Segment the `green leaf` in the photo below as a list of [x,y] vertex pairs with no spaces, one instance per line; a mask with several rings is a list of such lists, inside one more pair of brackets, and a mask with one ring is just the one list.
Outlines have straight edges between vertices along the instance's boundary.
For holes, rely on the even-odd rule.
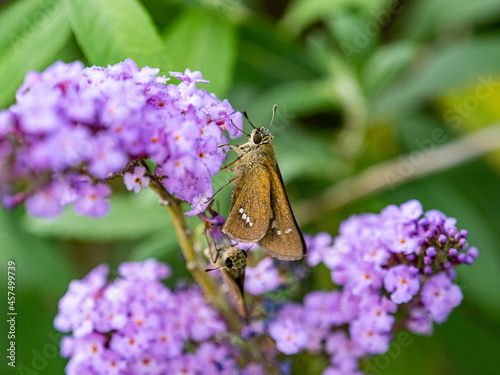
[[111,198],[111,209],[106,217],[99,219],[76,215],[70,206],[65,210],[63,214],[54,220],[41,219],[26,217],[23,226],[30,232],[41,236],[84,241],[119,241],[136,240],[148,235],[157,231],[165,231],[174,234],[174,229],[170,220],[170,216],[165,208],[159,205],[157,196],[147,189],[138,194],[130,194],[126,196],[116,196]]
[[284,15],[281,21],[281,25],[293,35],[297,35],[310,25],[322,20],[326,20],[338,17],[340,13],[355,9],[359,12],[363,12],[374,11],[379,8],[388,7],[388,0],[299,0],[291,2]]
[[38,238],[32,235],[23,229],[14,213],[10,213],[0,210],[0,249],[0,264],[4,265],[0,273],[6,273],[7,261],[12,260],[16,263],[16,271],[19,287],[23,292],[37,290],[45,290],[45,295],[55,295],[64,293],[70,280],[74,274],[74,268],[57,246],[43,239]]
[[364,65],[360,75],[360,79],[367,97],[375,97],[397,78],[404,70],[416,55],[417,49],[416,44],[409,42],[396,42],[381,46],[372,53],[368,60]]
[[441,373],[464,375],[472,374],[476,373],[478,368],[481,368],[481,375],[496,375],[500,366],[500,358],[498,354],[499,331],[498,320],[496,325],[492,325],[489,321],[465,304],[468,297],[466,290],[464,306],[460,306],[452,313],[447,322],[443,323],[443,327],[438,327],[436,331],[436,338],[443,341],[443,348],[448,357],[449,365],[447,371]]
[[131,252],[128,257],[128,261],[134,261],[132,262],[143,261],[149,258],[153,258],[163,260],[167,255],[173,251],[177,251],[179,246],[177,240],[175,232],[172,227],[167,229],[168,230],[163,229],[149,236],[138,244]]
[[258,85],[268,87],[273,85],[296,80],[300,81],[318,78],[322,73],[315,61],[311,61],[310,57],[303,48],[293,42],[285,35],[276,31],[275,26],[260,19],[250,19],[247,23],[240,25],[239,32],[238,59],[237,63],[238,79],[256,86]]
[[203,74],[203,78],[211,82],[206,86],[206,91],[213,92],[220,97],[224,96],[232,80],[232,74],[235,61],[235,29],[233,24],[220,12],[201,9],[188,8],[185,12],[167,31],[164,38],[166,49],[170,51],[176,51],[173,55],[174,61],[172,70],[183,71],[188,68],[192,71],[199,70]]
[[317,21],[325,17],[332,16],[333,14],[344,6],[343,1],[319,0],[295,0],[290,3],[280,23],[290,34],[297,35],[308,26]]
[[163,75],[171,69],[171,62],[164,47],[158,32],[149,15],[137,0],[73,0],[71,4],[69,16],[75,36],[86,57],[91,64],[103,66],[120,62],[130,57],[137,63],[139,67],[148,66],[162,69]]
[[3,35],[0,39],[0,56],[7,52],[20,42],[26,40],[36,32],[35,20],[41,23],[35,16],[42,15],[46,16],[46,13],[51,11],[54,1],[50,0],[21,0],[2,7],[0,15],[0,35]]
[[192,278],[187,268],[186,262],[183,256],[176,239],[175,233],[172,231],[161,231],[151,235],[136,246],[129,255],[127,261],[135,262],[142,261],[149,258],[153,258],[161,262],[167,263],[171,267],[172,273],[166,283],[170,287],[174,287],[177,281],[181,278]]
[[[20,370],[23,363],[31,371],[30,364],[33,360],[35,351],[48,353],[49,357],[40,357],[44,362],[43,369],[41,373],[62,374],[67,361],[57,355],[57,343],[63,335],[53,329],[53,321],[56,314],[58,301],[68,289],[68,285],[72,279],[79,277],[76,264],[71,263],[67,253],[54,243],[31,235],[23,230],[19,224],[19,210],[12,212],[7,212],[0,210],[0,274],[0,279],[5,280],[0,286],[0,294],[7,298],[7,263],[10,259],[15,262],[15,307],[17,311],[15,338],[16,342],[30,342],[29,349],[18,344],[16,354],[17,366]],[[2,370],[2,374],[20,374],[17,370],[13,372],[8,372],[6,364]],[[0,329],[2,336],[7,337],[6,327],[5,323]],[[8,305],[4,304],[3,313],[7,312]],[[42,358],[51,359],[46,361]]]
[[0,16],[0,33],[2,37],[0,43],[0,108],[5,107],[13,102],[15,92],[22,82],[27,71],[32,70],[41,70],[47,67],[67,44],[71,36],[70,30],[65,11],[66,3],[54,1],[24,0],[7,8]]
[[321,135],[305,131],[297,127],[289,126],[284,131],[273,133],[276,138],[273,142],[276,150],[277,159],[284,179],[288,181],[301,177],[308,179],[315,178],[324,181],[331,181],[336,179],[343,173],[345,173],[345,169],[341,161],[333,152],[331,145],[325,137]]
[[409,5],[411,6],[403,14],[403,19],[401,23],[401,36],[410,38],[414,40],[419,39],[428,38],[436,34],[452,29],[466,28],[479,23],[493,22],[498,19],[500,12],[500,7],[497,0],[442,0],[438,1],[432,0],[422,0]]
[[339,100],[332,88],[331,83],[324,80],[310,80],[306,81],[296,81],[286,82],[280,85],[274,85],[271,89],[261,92],[253,94],[252,100],[242,103],[242,108],[246,110],[253,118],[257,119],[259,123],[269,122],[272,106],[278,104],[277,116],[276,121],[273,126],[273,132],[278,130],[282,126],[286,126],[291,117],[299,115],[309,114],[322,109],[330,109],[334,106],[339,107]]
[[483,81],[493,80],[493,85],[498,87],[498,80],[495,76],[500,75],[500,45],[497,37],[484,37],[467,40],[448,47],[438,46],[428,53],[429,57],[423,62],[419,63],[418,70],[412,66],[372,102],[372,114],[382,116],[392,115],[397,116],[414,110],[428,100],[434,99],[448,91],[473,83],[480,86]]

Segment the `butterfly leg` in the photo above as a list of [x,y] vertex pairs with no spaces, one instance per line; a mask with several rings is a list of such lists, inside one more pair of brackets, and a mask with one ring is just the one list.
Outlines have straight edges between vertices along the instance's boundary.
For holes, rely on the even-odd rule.
[[225,145],[219,145],[218,148],[229,147],[233,149],[239,149],[239,146],[237,145],[227,144],[223,144]]
[[213,197],[207,198],[208,199],[204,202],[206,203],[212,200],[214,200],[213,199],[217,193],[218,193],[225,187],[236,180],[236,179],[240,177],[241,176],[236,176],[230,180],[215,192],[212,196]]
[[[236,145],[228,144],[224,144],[226,145],[219,145],[218,147],[220,148],[225,147],[229,147],[235,151],[239,155],[245,153],[245,147],[240,146]],[[243,145],[244,146],[247,144]]]
[[220,171],[232,171],[232,169],[229,169],[227,168],[238,162],[241,158],[241,156],[238,156],[236,159],[220,169]]

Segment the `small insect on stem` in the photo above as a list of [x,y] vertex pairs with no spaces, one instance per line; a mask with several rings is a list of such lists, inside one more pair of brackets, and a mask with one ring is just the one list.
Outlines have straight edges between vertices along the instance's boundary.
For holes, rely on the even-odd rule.
[[203,272],[209,272],[220,269],[224,279],[229,287],[232,298],[238,314],[241,317],[246,319],[247,315],[246,308],[244,302],[244,283],[245,271],[247,264],[247,260],[246,253],[242,250],[235,246],[225,237],[220,241],[215,241],[211,235],[205,234],[209,248],[210,256],[212,261],[218,267],[207,269]]

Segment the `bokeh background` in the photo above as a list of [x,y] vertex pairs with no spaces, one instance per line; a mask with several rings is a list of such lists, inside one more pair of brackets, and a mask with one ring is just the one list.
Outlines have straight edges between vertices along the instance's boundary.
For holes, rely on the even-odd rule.
[[[114,64],[130,56],[141,66],[160,67],[162,72],[199,69],[210,82],[204,89],[228,99],[237,110],[246,110],[255,124],[269,125],[273,104],[278,104],[278,112],[273,129],[275,149],[291,202],[304,233],[324,231],[336,235],[339,223],[352,214],[380,211],[385,206],[419,198],[425,210],[438,209],[458,219],[458,228],[470,230],[469,244],[479,247],[480,257],[472,267],[459,267],[457,280],[466,298],[432,337],[414,337],[377,361],[380,374],[497,374],[500,367],[500,84],[500,3],[496,0],[417,0],[396,2],[388,0],[297,0],[293,1],[185,0],[18,0],[0,4],[0,109],[10,106],[27,70],[42,70],[57,60],[81,60],[88,66]],[[0,210],[0,303],[3,314],[0,326],[1,374],[62,374],[66,361],[57,356],[59,335],[52,326],[58,302],[72,279],[83,277],[91,268],[104,261],[116,266],[119,262],[154,257],[173,265],[174,279],[189,278],[166,211],[157,205],[157,199],[145,190],[136,196],[116,182],[110,215],[102,220],[74,216],[70,210],[55,221],[29,219],[22,208],[8,212]],[[16,261],[17,329],[16,335],[17,367],[13,372],[6,364],[7,260]],[[319,366],[313,357],[299,355],[294,361],[293,374],[315,374]],[[327,271],[318,268],[307,280],[307,288],[331,288]],[[231,188],[226,188],[217,198],[222,212],[227,214]],[[213,179],[215,188],[222,186],[231,176],[222,172]]]

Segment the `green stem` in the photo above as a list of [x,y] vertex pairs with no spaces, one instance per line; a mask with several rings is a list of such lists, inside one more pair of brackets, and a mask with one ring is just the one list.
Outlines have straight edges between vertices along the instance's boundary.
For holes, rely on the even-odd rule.
[[[160,204],[164,205],[169,211],[179,244],[187,264],[187,268],[197,283],[201,288],[207,301],[215,307],[219,312],[223,314],[232,330],[239,333],[241,329],[241,323],[239,319],[229,307],[225,296],[217,286],[212,278],[202,271],[204,268],[202,261],[197,259],[196,253],[194,249],[191,229],[187,225],[180,200],[174,197],[168,192],[160,181],[151,173],[148,174],[151,179],[149,187],[160,197]],[[145,167],[147,165],[140,163]]]

